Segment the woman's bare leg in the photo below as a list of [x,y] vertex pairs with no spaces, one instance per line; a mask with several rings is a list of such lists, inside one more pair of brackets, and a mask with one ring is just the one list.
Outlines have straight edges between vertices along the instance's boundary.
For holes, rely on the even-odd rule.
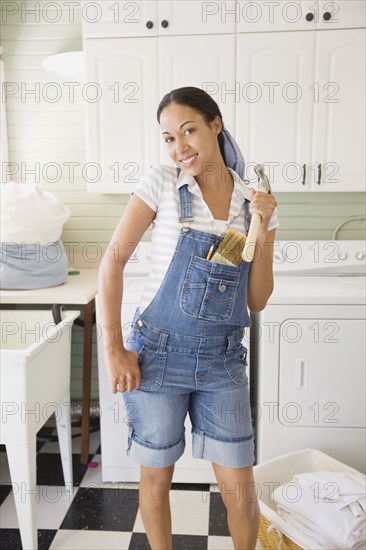
[[162,468],[153,468],[145,466],[140,466],[141,474],[139,488],[139,503],[142,519],[146,532],[148,540],[152,550],[172,550],[172,536],[171,515],[169,497],[169,493],[174,470],[174,464],[170,466]]
[[260,510],[256,493],[252,466],[244,468],[228,468],[212,463],[215,474],[222,499],[228,511],[228,526],[233,542],[235,550],[255,550],[259,530],[260,520]]

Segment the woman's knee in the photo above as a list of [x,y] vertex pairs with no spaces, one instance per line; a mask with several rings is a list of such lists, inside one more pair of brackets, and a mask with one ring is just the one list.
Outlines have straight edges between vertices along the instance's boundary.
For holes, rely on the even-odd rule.
[[241,499],[240,501],[236,502],[231,500],[226,502],[225,505],[229,514],[232,516],[240,517],[244,522],[244,520],[252,522],[260,517],[260,509],[259,505],[257,501],[250,501],[245,499]]
[[220,493],[222,500],[228,512],[245,517],[256,517],[260,512],[256,484],[253,477],[253,470],[251,466],[243,469],[228,468],[213,464]]
[[140,483],[152,488],[156,491],[169,491],[171,486],[174,470],[175,465],[173,464],[167,467],[159,468],[149,467],[141,465],[140,468],[141,475],[140,478]]

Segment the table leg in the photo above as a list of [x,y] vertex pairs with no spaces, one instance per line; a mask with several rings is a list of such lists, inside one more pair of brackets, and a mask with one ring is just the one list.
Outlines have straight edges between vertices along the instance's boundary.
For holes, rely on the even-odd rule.
[[87,464],[89,452],[89,430],[90,408],[91,382],[92,344],[92,338],[93,316],[95,308],[95,301],[93,298],[89,303],[84,306],[84,328],[83,351],[83,376],[82,399],[82,412],[81,435],[81,463]]
[[24,549],[31,550],[37,550],[37,505],[39,492],[37,497],[36,472],[36,436],[34,433],[26,444],[6,444],[6,448],[12,485],[22,545]]

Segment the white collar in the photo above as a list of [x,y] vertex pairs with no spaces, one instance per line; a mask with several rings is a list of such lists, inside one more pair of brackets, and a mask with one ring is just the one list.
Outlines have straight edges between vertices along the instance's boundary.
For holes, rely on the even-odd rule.
[[[229,167],[226,167],[233,176],[234,184],[230,207],[229,217],[228,221],[229,223],[239,214],[242,207],[244,199],[250,200],[251,197],[247,186],[237,173]],[[177,189],[186,184],[188,185],[188,190],[192,193],[199,196],[203,200],[202,192],[197,182],[194,177],[187,174],[181,169],[176,185]]]
[[[229,171],[233,177],[234,182],[234,186],[233,193],[234,198],[242,199],[242,200],[251,198],[247,186],[237,173],[229,167],[226,167]],[[176,185],[177,190],[178,189],[187,183],[189,191],[202,196],[201,191],[197,182],[194,177],[189,175],[182,170],[181,169]]]

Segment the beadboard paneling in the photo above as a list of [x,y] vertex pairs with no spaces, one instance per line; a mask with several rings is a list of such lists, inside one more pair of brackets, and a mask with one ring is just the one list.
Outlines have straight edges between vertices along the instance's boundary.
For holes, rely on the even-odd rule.
[[[66,244],[77,244],[79,249],[90,243],[95,243],[101,252],[105,250],[128,199],[127,195],[105,195],[88,193],[80,170],[76,169],[74,181],[69,181],[69,171],[64,163],[79,162],[81,168],[85,163],[85,120],[84,105],[81,92],[83,81],[77,77],[58,76],[44,71],[41,63],[44,58],[57,53],[82,49],[80,10],[75,9],[75,20],[70,24],[68,9],[63,2],[59,2],[60,21],[48,24],[43,18],[37,23],[31,15],[27,16],[25,24],[21,22],[21,10],[2,24],[2,41],[6,80],[19,86],[17,92],[8,98],[6,103],[10,162],[16,163],[17,171],[12,178],[16,181],[37,182],[41,187],[56,194],[71,210],[72,217],[65,225],[62,238]],[[276,239],[300,240],[309,239],[330,239],[334,228],[348,217],[365,215],[365,195],[361,193],[284,193],[277,196],[281,227],[277,231]],[[80,399],[82,376],[82,329],[75,326],[72,349],[72,399]],[[22,91],[44,86],[50,81],[58,84],[62,93],[60,100],[54,103],[40,95],[38,102],[30,95],[22,99]],[[363,239],[365,235],[365,222],[353,221],[343,227],[337,237],[343,239]],[[92,399],[98,399],[96,344],[93,344]],[[53,182],[51,169],[45,178],[41,170],[51,161],[60,165],[60,177]],[[73,102],[69,100],[68,90],[62,82],[77,82]],[[33,169],[38,162],[40,172],[39,177],[21,172],[27,169]],[[17,2],[34,9],[35,1]],[[41,7],[53,4],[44,0],[38,3]],[[52,5],[48,14],[52,18]],[[98,261],[92,266],[97,267]],[[150,237],[146,234],[144,240]]]

